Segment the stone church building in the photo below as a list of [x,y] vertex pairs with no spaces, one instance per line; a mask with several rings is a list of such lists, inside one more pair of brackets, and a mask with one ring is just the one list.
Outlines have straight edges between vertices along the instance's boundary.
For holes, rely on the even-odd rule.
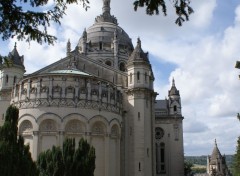
[[148,53],[143,51],[139,38],[134,48],[130,37],[118,24],[117,20],[110,12],[110,0],[103,0],[102,14],[96,17],[94,24],[83,32],[76,47],[72,49],[69,40],[66,48],[66,57],[33,73],[25,75],[24,57],[19,54],[16,45],[8,56],[8,64],[0,61],[0,109],[1,121],[4,121],[4,114],[9,104],[13,104],[19,108],[19,120],[18,124],[19,134],[23,136],[31,151],[33,159],[36,160],[39,153],[50,148],[54,145],[61,146],[65,138],[75,138],[77,142],[80,138],[84,138],[96,149],[96,163],[95,176],[184,176],[183,132],[180,94],[173,81],[166,99],[162,100],[156,100],[157,92],[154,91],[154,77]]
[[215,145],[213,149],[212,154],[207,157],[207,174],[210,176],[231,176],[230,170],[228,168],[226,161],[225,155],[222,156],[219,149],[217,145],[217,141],[215,139]]

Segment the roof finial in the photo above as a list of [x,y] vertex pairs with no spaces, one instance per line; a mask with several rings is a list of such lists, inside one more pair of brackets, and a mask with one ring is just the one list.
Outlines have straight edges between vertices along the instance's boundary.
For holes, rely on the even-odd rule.
[[173,76],[172,83],[172,87],[175,87],[175,80]]
[[217,148],[217,140],[215,138],[215,145]]
[[110,0],[103,0],[103,6],[102,11],[103,9],[103,14],[107,14],[105,13],[110,14]]
[[137,44],[140,48],[141,46],[141,41],[139,37],[137,39]]
[[17,46],[17,42],[16,41],[14,47],[16,50]]

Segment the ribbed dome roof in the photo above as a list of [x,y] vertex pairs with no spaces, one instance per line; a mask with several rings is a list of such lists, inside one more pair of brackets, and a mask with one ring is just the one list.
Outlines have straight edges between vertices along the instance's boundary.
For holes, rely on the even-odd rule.
[[119,45],[122,45],[126,47],[126,48],[133,49],[132,41],[131,40],[127,33],[119,26],[117,20],[114,16],[110,14],[110,0],[104,0],[103,3],[103,13],[95,18],[95,23],[85,31],[84,31],[82,36],[79,41],[79,46],[82,41],[83,41],[84,37],[87,39],[87,43],[91,43],[91,44],[103,42],[103,43],[111,45],[112,42],[114,38],[117,38],[118,40]]

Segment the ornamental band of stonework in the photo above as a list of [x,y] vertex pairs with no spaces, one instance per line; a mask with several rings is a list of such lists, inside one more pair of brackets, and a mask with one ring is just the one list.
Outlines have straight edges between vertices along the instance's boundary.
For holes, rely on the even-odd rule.
[[33,77],[24,80],[15,86],[12,97],[12,101],[19,109],[30,108],[54,106],[57,107],[77,107],[89,109],[96,109],[100,110],[108,111],[120,114],[122,110],[122,93],[112,84],[108,82],[104,81],[99,81],[99,79],[90,78],[82,76],[69,76],[53,75],[51,76]]

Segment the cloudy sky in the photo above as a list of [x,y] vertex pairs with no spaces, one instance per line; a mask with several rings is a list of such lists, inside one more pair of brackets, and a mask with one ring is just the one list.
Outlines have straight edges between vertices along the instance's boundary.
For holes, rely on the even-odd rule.
[[[237,112],[240,112],[240,80],[238,80],[239,70],[234,68],[236,60],[240,60],[240,4],[239,0],[200,0],[192,1],[192,6],[195,12],[190,18],[189,22],[184,23],[182,27],[178,27],[174,22],[176,18],[171,4],[168,4],[168,16],[164,18],[162,14],[155,16],[147,16],[142,8],[134,12],[132,4],[134,0],[112,0],[111,5],[111,13],[118,18],[119,25],[129,34],[135,46],[137,37],[140,37],[142,41],[142,48],[150,53],[150,58],[153,68],[155,76],[155,89],[159,94],[158,99],[165,98],[170,87],[172,78],[174,77],[182,99],[182,112],[184,116],[184,139],[185,155],[202,155],[211,154],[214,144],[214,139],[217,139],[218,145],[222,154],[231,154],[235,153],[237,137],[240,136],[240,123],[236,117]],[[87,12],[79,5],[72,5],[68,7],[67,14],[61,22],[61,26],[53,24],[49,29],[50,33],[58,36],[58,41],[54,46],[40,45],[34,42],[29,43],[17,42],[17,46],[19,53],[25,57],[25,65],[28,74],[64,57],[66,50],[66,43],[69,38],[74,49],[84,29],[92,25],[96,16],[101,14],[102,0],[90,0],[90,8]],[[0,43],[0,55],[6,55],[12,49],[16,40],[12,39]]]

